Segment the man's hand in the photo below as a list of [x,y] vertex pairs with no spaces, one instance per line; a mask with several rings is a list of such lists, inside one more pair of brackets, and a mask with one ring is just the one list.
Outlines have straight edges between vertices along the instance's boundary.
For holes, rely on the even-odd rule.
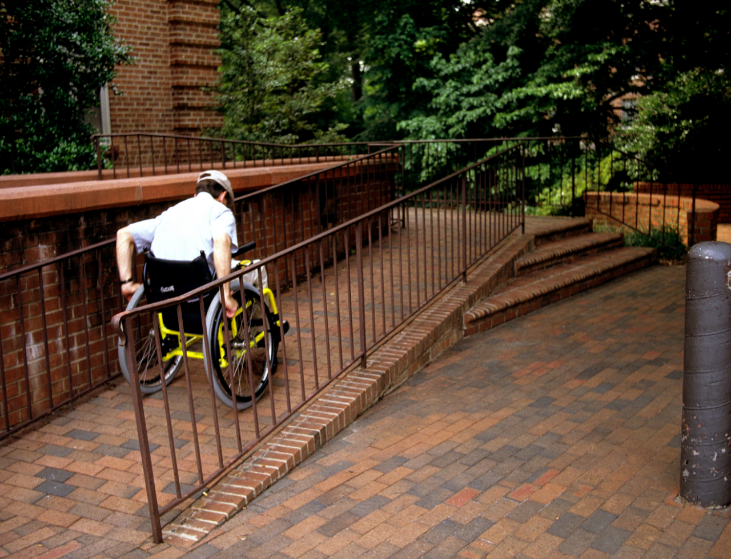
[[229,291],[229,292],[224,295],[225,299],[226,315],[229,318],[233,318],[238,310],[239,304]]
[[131,282],[130,283],[126,283],[121,286],[121,290],[124,297],[129,302],[134,294],[142,285],[141,283]]

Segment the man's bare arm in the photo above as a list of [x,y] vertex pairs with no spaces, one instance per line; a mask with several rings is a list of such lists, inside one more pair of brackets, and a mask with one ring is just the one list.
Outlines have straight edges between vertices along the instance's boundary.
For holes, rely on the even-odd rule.
[[128,302],[142,284],[135,282],[127,282],[127,280],[133,277],[133,260],[135,252],[135,245],[133,236],[126,226],[117,232],[116,249],[118,270],[120,281],[127,283],[122,283],[121,288],[122,293]]
[[[228,276],[231,271],[231,241],[229,235],[224,232],[217,232],[213,237],[213,257],[216,274],[218,279]],[[223,284],[224,299],[227,317],[232,318],[235,314],[239,306],[237,302],[230,292],[230,287],[229,283]]]

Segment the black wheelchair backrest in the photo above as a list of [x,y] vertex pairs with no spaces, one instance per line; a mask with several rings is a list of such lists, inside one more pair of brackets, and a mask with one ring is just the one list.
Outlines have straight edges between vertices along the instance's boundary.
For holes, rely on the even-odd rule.
[[[145,265],[143,274],[145,291],[148,302],[158,302],[179,296],[204,285],[212,281],[212,276],[203,253],[191,261],[175,261],[156,258],[149,251],[145,256]],[[198,299],[196,298],[182,305],[185,333],[202,333],[202,327]],[[167,328],[178,331],[177,312],[173,306],[163,310],[163,320]],[[204,307],[207,308],[216,291],[204,295]]]
[[212,281],[212,277],[206,259],[202,254],[191,261],[177,261],[160,259],[147,252],[145,258],[144,285],[148,301],[157,302],[179,296]]

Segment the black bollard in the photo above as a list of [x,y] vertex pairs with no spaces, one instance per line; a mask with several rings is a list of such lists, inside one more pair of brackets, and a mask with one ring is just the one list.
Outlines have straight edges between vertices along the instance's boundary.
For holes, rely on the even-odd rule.
[[693,246],[689,252],[686,275],[685,339],[684,362],[680,496],[689,503],[705,507],[723,507],[731,504],[731,245],[719,242],[704,242]]

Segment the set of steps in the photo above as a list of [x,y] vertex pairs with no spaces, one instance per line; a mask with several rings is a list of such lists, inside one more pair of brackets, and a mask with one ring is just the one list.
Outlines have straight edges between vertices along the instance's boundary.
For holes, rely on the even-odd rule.
[[618,233],[593,233],[591,220],[577,219],[559,227],[536,233],[534,240],[535,249],[516,261],[514,278],[468,311],[464,316],[465,336],[486,330],[512,319],[626,274],[646,267],[656,262],[657,256],[655,249],[635,247],[623,247],[622,235]]

